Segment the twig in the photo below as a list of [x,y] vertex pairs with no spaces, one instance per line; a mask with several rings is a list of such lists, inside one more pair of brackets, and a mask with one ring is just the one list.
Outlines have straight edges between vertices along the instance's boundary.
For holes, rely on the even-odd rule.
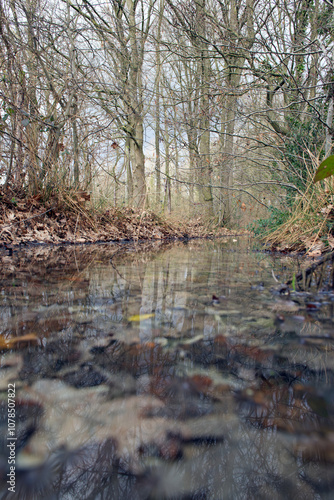
[[74,234],[74,238],[76,238],[76,234],[78,222],[80,215],[80,213],[78,213],[76,222]]
[[272,271],[272,275],[275,281],[278,282],[280,281],[276,278],[276,277],[273,270]]
[[[330,261],[330,260],[334,261],[334,251],[333,251],[321,258],[316,262],[303,271],[299,273],[295,276],[296,281],[299,281],[306,278],[308,276],[318,267],[326,262]],[[289,286],[292,282],[292,278],[285,283]]]

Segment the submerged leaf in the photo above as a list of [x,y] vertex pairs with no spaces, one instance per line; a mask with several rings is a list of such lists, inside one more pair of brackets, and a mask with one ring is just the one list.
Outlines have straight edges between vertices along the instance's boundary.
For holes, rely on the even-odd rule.
[[16,347],[21,347],[27,345],[27,344],[32,342],[36,344],[38,342],[38,338],[35,334],[31,333],[32,334],[28,334],[18,337],[10,338],[6,338],[2,336],[0,336],[0,350],[4,350],[9,349]]
[[8,340],[6,339],[1,335],[0,338],[0,350],[8,349]]
[[145,314],[133,315],[128,318],[128,321],[133,322],[139,322],[143,320],[145,320],[151,318],[155,316],[155,313],[149,313]]

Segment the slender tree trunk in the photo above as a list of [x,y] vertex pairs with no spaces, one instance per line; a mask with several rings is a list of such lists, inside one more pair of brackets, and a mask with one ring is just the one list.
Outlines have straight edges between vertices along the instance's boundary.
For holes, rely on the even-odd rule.
[[77,103],[77,95],[75,95],[73,99],[73,108],[72,123],[73,145],[73,163],[74,183],[77,188],[80,182],[79,175],[80,172],[79,167],[79,146],[78,142],[77,119],[78,108]]
[[331,130],[333,126],[333,112],[334,108],[333,103],[333,97],[330,97],[328,105],[326,124],[328,128],[326,128],[326,132],[325,151],[325,156],[329,156],[331,152],[332,147],[333,135],[331,131]]
[[142,57],[142,51],[139,43],[137,39],[137,23],[135,13],[137,1],[131,0],[126,0],[129,7],[129,42],[131,49],[131,56],[130,67],[128,96],[130,104],[129,113],[128,117],[131,130],[130,154],[132,165],[133,191],[132,204],[138,208],[143,208],[146,200],[145,158],[143,149],[144,139],[143,116],[143,111],[142,66],[143,62]]
[[237,100],[233,93],[235,87],[233,86],[228,90],[228,94],[225,101],[225,107],[223,115],[222,126],[223,127],[221,137],[222,153],[222,157],[220,170],[220,174],[222,181],[222,185],[227,187],[226,191],[223,188],[223,222],[228,225],[231,221],[231,192],[228,188],[233,187],[233,172],[234,150],[234,138]]
[[[28,173],[30,182],[33,186],[33,191],[37,192],[40,188],[38,180],[38,173],[40,168],[38,156],[38,138],[39,140],[38,123],[34,116],[38,116],[38,105],[36,91],[37,86],[36,65],[37,61],[34,55],[35,46],[34,48],[35,41],[33,39],[31,31],[29,29],[28,44],[29,42],[30,53],[27,65],[29,74],[29,78],[27,91],[28,97],[28,109],[30,118],[30,122],[26,129],[29,147],[29,158]],[[34,22],[30,18],[29,22]]]
[[[198,175],[197,178],[199,186],[198,191],[202,214],[206,217],[211,217],[214,215],[213,208],[213,198],[211,184],[212,169],[211,165],[210,148],[210,102],[209,104],[210,72],[211,72],[209,54],[205,43],[201,41],[198,48],[199,55],[200,89],[201,96],[200,115],[200,143],[199,147],[200,151]],[[205,0],[196,1],[198,21],[198,29],[201,36],[206,37],[206,31]]]
[[[77,124],[78,110],[78,103],[77,92],[73,96],[71,114],[72,129],[73,149],[73,169],[74,185],[78,188],[80,180],[79,175],[79,157],[78,134]],[[72,87],[77,86],[78,66],[77,57],[75,45],[75,35],[73,31],[71,21],[70,7],[67,3],[67,30],[68,36],[70,43],[70,65],[72,80]],[[75,23],[75,19],[73,19],[73,23]]]
[[165,162],[165,171],[166,177],[165,186],[164,207],[164,211],[168,211],[168,213],[171,213],[171,191],[170,170],[170,146],[169,139],[167,136],[165,139],[165,153],[166,157]]
[[155,172],[156,194],[156,204],[158,208],[160,208],[161,198],[161,176],[160,171],[161,167],[160,156],[160,108],[159,83],[157,83],[156,88],[156,105],[155,128]]
[[156,157],[155,166],[155,172],[156,194],[155,198],[158,209],[162,208],[161,207],[161,176],[160,169],[161,171],[160,150],[160,136],[161,132],[160,121],[160,89],[161,67],[160,47],[161,35],[161,25],[163,16],[164,4],[164,0],[162,0],[159,5],[159,16],[157,29],[156,48],[156,71],[155,94],[155,153]]
[[130,146],[132,169],[133,188],[133,192],[132,201],[134,206],[138,208],[143,208],[144,206],[146,195],[145,164],[145,159],[143,149],[143,124],[141,119],[135,126],[133,130],[134,132],[133,136],[131,137]]
[[164,211],[168,211],[168,213],[171,213],[171,191],[170,168],[170,143],[171,143],[168,129],[167,108],[168,108],[167,103],[164,103],[164,119],[165,123],[164,138],[165,160],[165,171],[166,177],[165,186],[164,207]]
[[133,192],[133,183],[131,167],[130,154],[130,142],[131,142],[129,137],[127,137],[125,143],[125,159],[126,165],[127,185],[127,200],[128,204],[132,204]]
[[57,126],[53,126],[49,131],[47,143],[43,161],[43,166],[40,177],[40,181],[50,181],[54,173],[54,168],[58,160],[59,154],[59,142],[61,135],[61,127]]
[[175,173],[175,177],[176,181],[175,186],[175,191],[177,195],[178,198],[180,191],[178,180],[179,180],[179,157],[178,144],[176,134],[174,136],[174,157]]
[[197,164],[198,154],[196,140],[196,132],[194,128],[190,125],[187,129],[188,146],[189,156],[189,184],[190,182],[189,191],[189,197],[190,205],[193,206],[195,201],[194,194],[194,182],[197,177]]

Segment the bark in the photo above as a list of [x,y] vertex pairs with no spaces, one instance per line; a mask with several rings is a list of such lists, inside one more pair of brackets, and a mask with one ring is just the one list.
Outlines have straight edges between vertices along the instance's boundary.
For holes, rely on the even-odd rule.
[[73,108],[72,123],[73,145],[73,166],[74,182],[75,186],[79,186],[80,180],[79,176],[80,172],[79,167],[79,146],[78,141],[77,118],[78,112],[77,99],[77,95],[75,95],[73,101],[73,105],[72,110]]
[[38,176],[39,178],[40,163],[37,155],[39,144],[39,135],[37,118],[39,114],[38,109],[38,103],[36,91],[37,87],[37,77],[36,70],[38,66],[35,54],[36,50],[36,39],[33,27],[34,20],[37,16],[37,2],[32,2],[29,9],[25,10],[28,28],[28,50],[27,57],[28,79],[26,86],[28,99],[28,109],[27,109],[30,121],[29,125],[26,127],[26,131],[28,140],[29,156],[28,170],[29,184],[33,186],[32,188],[33,192],[37,192],[40,188]]
[[146,195],[145,163],[145,159],[143,149],[143,123],[140,121],[135,124],[133,131],[130,138],[130,155],[132,166],[132,172],[133,190],[132,203],[134,207],[143,208],[145,203]]
[[133,193],[132,204],[138,208],[143,208],[146,200],[145,158],[143,149],[144,141],[143,114],[143,94],[142,81],[143,59],[144,55],[143,50],[144,34],[137,31],[136,9],[138,4],[137,0],[125,0],[129,10],[129,20],[128,24],[129,30],[129,39],[131,59],[129,62],[129,86],[126,93],[126,97],[128,101],[128,121],[130,128],[130,146],[133,180]]
[[[175,181],[176,179],[175,190],[177,195],[177,199],[180,192],[180,187],[178,182],[179,178],[179,158],[178,143],[177,138],[175,133],[174,138],[174,155],[175,175]],[[176,123],[176,118],[175,121]]]
[[206,217],[211,217],[214,215],[213,208],[213,199],[211,183],[212,170],[210,152],[210,105],[209,101],[210,85],[210,75],[211,71],[208,47],[206,43],[201,40],[206,37],[205,0],[200,0],[196,3],[197,11],[197,17],[200,40],[198,41],[199,67],[200,92],[201,96],[200,101],[200,136],[199,151],[200,155],[199,160],[197,180],[200,185],[198,189],[199,201],[201,205],[202,214]]
[[[73,169],[74,185],[78,188],[80,180],[79,163],[79,155],[78,132],[77,128],[78,108],[78,97],[76,92],[73,96],[73,100],[71,114],[72,129],[73,151]],[[77,84],[78,76],[78,65],[76,49],[75,44],[75,31],[71,24],[70,8],[67,4],[67,31],[68,37],[70,44],[70,65],[72,81],[71,85],[73,89]],[[75,23],[75,20],[72,21]]]
[[161,172],[160,151],[160,98],[159,94],[160,90],[159,86],[159,82],[157,82],[156,89],[156,95],[155,118],[155,172],[156,194],[156,204],[158,208],[160,207],[161,197],[161,177],[160,170]]
[[196,129],[191,126],[191,123],[187,130],[188,147],[189,155],[189,184],[190,182],[189,191],[189,197],[190,205],[194,205],[194,180],[196,179],[197,167],[198,154],[197,141],[196,137],[197,133]]
[[333,112],[334,108],[333,103],[333,97],[330,97],[328,105],[327,115],[326,122],[327,127],[326,130],[325,152],[325,156],[329,156],[332,148],[333,134],[332,129],[333,131]]
[[[233,185],[234,151],[234,138],[237,115],[238,96],[239,92],[242,74],[242,69],[244,65],[254,41],[254,0],[247,0],[245,10],[241,20],[237,2],[234,0],[230,5],[225,27],[230,35],[230,49],[225,56],[225,72],[224,85],[226,93],[222,113],[222,122],[220,144],[220,149],[222,153],[222,158],[220,172],[220,176],[222,180],[222,185],[232,189]],[[223,190],[223,222],[228,225],[231,221],[231,195],[232,191],[228,189]],[[240,30],[244,27],[244,33]],[[238,47],[237,51],[234,49]]]
[[131,203],[133,196],[133,183],[131,166],[130,151],[130,140],[127,136],[125,143],[125,162],[127,181],[127,198],[128,204],[132,204]]
[[161,67],[160,47],[161,41],[161,27],[163,15],[164,7],[164,0],[161,0],[159,7],[159,15],[156,39],[156,70],[155,93],[155,158],[156,156],[155,165],[155,174],[156,192],[155,199],[158,209],[160,209],[161,203],[161,175],[160,146],[160,136],[161,132],[160,121],[160,89]]
[[164,106],[165,124],[164,138],[165,154],[165,173],[166,179],[165,184],[164,207],[165,212],[171,213],[171,191],[170,168],[170,139],[168,131],[167,117],[167,113],[166,106]]

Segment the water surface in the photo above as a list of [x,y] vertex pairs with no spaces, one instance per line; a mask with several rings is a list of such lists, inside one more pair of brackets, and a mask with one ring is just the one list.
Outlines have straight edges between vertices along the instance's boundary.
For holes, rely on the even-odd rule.
[[[1,255],[0,338],[1,439],[0,460],[2,479],[2,498],[49,499],[304,499],[333,498],[334,486],[333,293],[293,292],[289,295],[278,292],[278,281],[284,282],[299,266],[293,258],[255,251],[253,242],[246,238],[228,238],[224,240],[130,246],[97,245],[52,248],[36,247]],[[7,490],[8,457],[7,385],[16,383],[16,431],[15,494]]]

